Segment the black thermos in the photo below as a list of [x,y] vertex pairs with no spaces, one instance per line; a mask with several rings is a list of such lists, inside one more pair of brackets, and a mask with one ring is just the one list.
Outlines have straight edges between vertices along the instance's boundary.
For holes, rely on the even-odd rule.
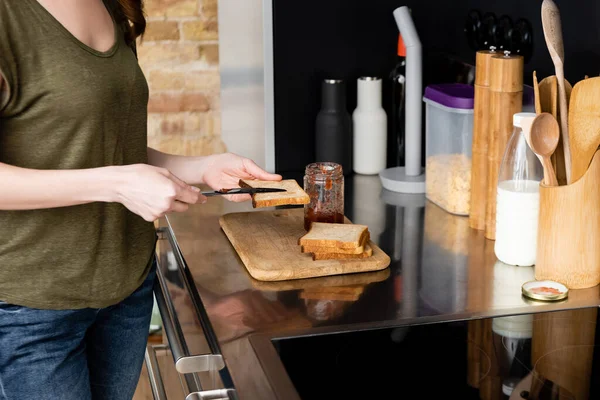
[[317,115],[315,129],[316,149],[316,162],[332,162],[340,164],[342,167],[344,175],[349,175],[352,171],[352,122],[350,114],[347,110],[346,103],[346,90],[344,81],[340,80],[327,79],[322,82],[322,98],[321,109]]

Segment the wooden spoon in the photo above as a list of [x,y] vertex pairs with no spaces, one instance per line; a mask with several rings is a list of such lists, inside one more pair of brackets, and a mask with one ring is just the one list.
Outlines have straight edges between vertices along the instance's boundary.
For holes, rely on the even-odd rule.
[[558,144],[560,137],[560,127],[557,120],[549,113],[540,113],[533,121],[530,132],[530,147],[541,159],[544,172],[544,184],[547,186],[558,186],[557,180],[550,158],[554,152]]
[[567,183],[572,183],[571,172],[571,166],[572,162],[567,120],[568,115],[567,102],[564,74],[564,47],[562,35],[562,28],[559,10],[555,3],[551,0],[543,0],[541,10],[542,23],[546,43],[555,67],[555,73],[558,81],[559,97],[559,108],[561,129],[560,132],[562,139],[564,153],[565,167],[567,178]]
[[[531,130],[533,122],[538,115],[541,115],[541,113],[536,115],[534,112],[532,116],[528,116],[521,119],[521,128],[527,144],[529,148],[533,149],[531,142]],[[538,154],[534,152],[534,153],[539,160],[542,165],[543,163],[543,158]]]
[[573,146],[573,158],[572,173],[571,177],[574,182],[581,178],[586,172],[597,149],[600,144],[600,77],[595,77],[581,80],[574,86],[571,97],[571,106],[569,112],[569,123],[571,130],[571,142]]

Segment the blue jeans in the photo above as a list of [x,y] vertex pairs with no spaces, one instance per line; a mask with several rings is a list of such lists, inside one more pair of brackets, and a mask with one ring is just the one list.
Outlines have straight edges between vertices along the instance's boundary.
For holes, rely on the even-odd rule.
[[143,363],[153,305],[153,290],[156,262],[149,275],[138,289],[122,302],[106,308],[99,309],[59,310],[39,310],[0,302],[0,400],[21,400],[25,399],[56,400],[131,400],[136,389]]

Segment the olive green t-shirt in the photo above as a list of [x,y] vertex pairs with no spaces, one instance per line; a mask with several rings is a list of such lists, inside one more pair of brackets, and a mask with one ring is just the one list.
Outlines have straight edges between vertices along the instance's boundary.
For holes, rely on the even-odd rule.
[[[109,51],[98,52],[78,40],[36,0],[0,1],[0,70],[10,89],[8,100],[0,104],[0,162],[24,168],[47,170],[82,169],[147,162],[147,115],[148,87],[135,55],[125,41],[123,30],[115,23],[116,42]],[[0,211],[0,300],[29,307],[51,309],[101,308],[117,303],[132,293],[144,280],[150,268],[156,242],[154,224],[144,220],[117,203],[97,202],[83,205],[39,210],[15,211]],[[10,187],[2,187],[0,181],[0,191],[11,191]]]

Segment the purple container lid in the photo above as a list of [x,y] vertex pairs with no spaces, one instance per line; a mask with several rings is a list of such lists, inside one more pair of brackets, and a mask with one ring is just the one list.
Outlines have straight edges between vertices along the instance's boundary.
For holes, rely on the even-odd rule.
[[448,83],[446,84],[440,84],[430,85],[426,87],[424,97],[429,100],[451,108],[464,109],[474,109],[474,87],[468,84],[456,83]]

